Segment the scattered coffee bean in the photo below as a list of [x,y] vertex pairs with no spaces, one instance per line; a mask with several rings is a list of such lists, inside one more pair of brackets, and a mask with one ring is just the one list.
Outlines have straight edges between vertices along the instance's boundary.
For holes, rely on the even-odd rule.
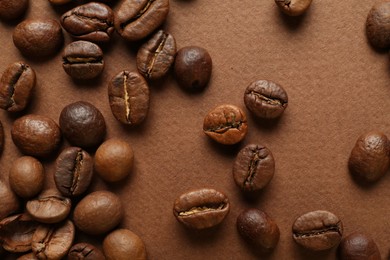
[[188,227],[196,229],[203,229],[213,227],[221,223],[229,212],[230,206],[228,198],[222,193],[213,189],[208,189],[204,188],[188,192],[180,196],[174,203],[173,212],[177,220]]
[[203,48],[195,46],[188,46],[180,49],[177,53],[175,60],[174,67],[174,71],[175,77],[179,85],[184,89],[190,91],[202,91],[207,85],[210,79],[212,70],[212,60],[208,52]]
[[20,17],[25,13],[28,8],[29,2],[29,0],[1,0],[0,3],[0,19],[10,20],[19,18]]
[[378,248],[376,244],[372,238],[368,235],[361,233],[355,232],[350,234],[342,239],[338,249],[339,256],[340,260],[380,260],[382,259]]
[[310,7],[312,0],[275,0],[275,2],[281,11],[286,14],[290,16],[297,16],[301,15],[306,12],[309,7]]
[[390,47],[390,28],[389,24],[390,18],[390,1],[380,1],[373,6],[369,12],[367,17],[366,24],[366,34],[369,41],[373,47],[383,49]]
[[237,143],[244,139],[247,133],[247,128],[248,128],[246,116],[244,112],[239,108],[233,105],[221,105],[208,112],[208,113],[204,119],[203,128],[204,133],[214,140],[222,144],[232,145]]
[[270,182],[274,175],[275,167],[275,162],[272,154],[270,150],[264,146],[254,144],[250,144],[240,150],[238,154],[234,163],[233,170],[233,176],[236,184],[244,191],[255,191],[260,190],[266,186]]
[[287,106],[288,102],[288,97],[286,91],[279,85],[273,82],[265,80],[259,80],[254,82],[253,82],[246,88],[244,96],[244,102],[248,110],[256,116],[260,118],[264,118],[268,119],[280,117],[283,113]]
[[145,79],[138,72],[122,71],[111,79],[108,88],[109,103],[114,117],[123,124],[134,125],[138,125],[143,122],[147,115],[149,108],[149,88]]
[[19,201],[17,197],[13,192],[7,185],[5,182],[0,180],[0,199],[1,197],[0,204],[0,220],[4,219],[6,217],[15,212],[19,209]]
[[318,211],[309,212],[297,218],[292,226],[293,236],[294,241],[303,247],[307,249],[315,251],[319,251],[326,250],[338,245],[342,237],[343,230],[343,226],[339,218],[332,213],[327,211],[318,210]]
[[125,229],[117,229],[106,236],[103,242],[103,250],[107,260],[126,260],[130,259],[145,260],[147,259],[146,249],[144,243],[139,236],[129,230]]
[[106,259],[101,251],[94,246],[90,244],[86,243],[80,243],[73,245],[69,251],[67,260],[104,260]]

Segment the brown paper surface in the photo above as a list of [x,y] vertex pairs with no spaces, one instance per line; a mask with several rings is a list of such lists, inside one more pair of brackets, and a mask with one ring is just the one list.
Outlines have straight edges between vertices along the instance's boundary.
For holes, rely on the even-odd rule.
[[[175,37],[179,48],[190,45],[202,46],[208,50],[213,60],[213,72],[209,87],[199,94],[190,94],[180,89],[172,76],[158,83],[151,84],[151,102],[148,117],[141,126],[133,128],[124,127],[113,117],[108,103],[107,88],[109,79],[123,69],[136,70],[135,54],[140,44],[128,43],[116,35],[110,44],[104,48],[106,66],[102,76],[87,83],[74,82],[61,68],[61,52],[49,59],[39,61],[22,56],[12,43],[12,33],[16,23],[0,23],[0,70],[4,71],[8,64],[24,59],[37,72],[37,85],[30,107],[21,114],[12,115],[0,110],[0,118],[4,125],[6,141],[0,162],[1,179],[8,180],[8,172],[13,160],[22,155],[13,144],[10,133],[12,123],[18,116],[31,113],[49,116],[57,122],[62,108],[69,103],[81,100],[90,102],[100,109],[106,120],[108,132],[106,138],[119,137],[128,141],[135,151],[135,165],[132,176],[119,184],[106,184],[95,175],[91,190],[109,189],[122,198],[126,216],[120,226],[131,230],[140,236],[145,242],[149,259],[336,259],[336,249],[320,253],[310,253],[297,246],[292,239],[291,226],[296,217],[309,211],[321,209],[333,212],[344,222],[344,235],[356,231],[366,232],[375,238],[383,258],[387,258],[390,248],[390,173],[370,188],[359,186],[351,178],[347,168],[349,154],[358,136],[370,130],[380,130],[390,136],[390,87],[389,58],[387,52],[377,52],[368,45],[365,34],[365,22],[367,14],[375,1],[324,1],[314,0],[308,12],[301,17],[291,18],[281,14],[273,1],[235,0],[171,0],[169,17],[163,27]],[[172,213],[173,202],[182,193],[201,187],[214,188],[225,193],[231,202],[231,211],[223,223],[216,229],[200,232],[187,229],[177,222]],[[272,151],[276,161],[276,171],[273,180],[255,199],[247,200],[235,185],[232,175],[232,164],[239,149],[250,143],[264,144]],[[202,133],[203,118],[210,109],[222,103],[235,104],[248,112],[249,133],[242,143],[231,147],[217,144]],[[280,83],[289,94],[289,105],[281,119],[273,122],[265,122],[252,117],[244,106],[243,95],[246,85],[257,79],[268,79]],[[236,218],[242,209],[256,207],[268,213],[278,224],[281,234],[278,246],[270,255],[262,256],[246,245],[236,230]],[[73,5],[58,8],[51,6],[47,0],[30,0],[30,7],[25,18],[51,17],[56,19]],[[44,161],[47,178],[46,187],[53,187],[54,159]],[[78,236],[77,241],[92,241],[99,246],[103,237]],[[65,32],[65,45],[73,40]],[[70,145],[64,140],[62,148]]]

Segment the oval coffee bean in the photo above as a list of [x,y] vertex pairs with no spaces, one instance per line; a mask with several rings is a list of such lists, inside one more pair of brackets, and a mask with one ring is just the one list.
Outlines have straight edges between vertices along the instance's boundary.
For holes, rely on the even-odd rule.
[[174,203],[173,212],[177,220],[188,227],[196,229],[203,229],[215,226],[221,223],[229,212],[230,208],[229,200],[224,194],[213,189],[208,189],[204,188],[204,189],[195,190],[181,195]]
[[264,146],[254,144],[250,144],[240,150],[238,154],[234,163],[233,170],[233,176],[236,184],[244,191],[256,191],[261,189],[265,187],[272,179],[274,175],[275,167],[275,162],[272,154],[270,150]]
[[15,112],[22,111],[26,107],[30,100],[30,98],[36,83],[36,75],[33,69],[28,65],[22,62],[16,62],[8,66],[8,67],[3,74],[0,80],[0,108],[1,108],[10,112]]
[[145,79],[138,72],[122,71],[111,79],[108,88],[109,103],[114,117],[123,124],[134,125],[138,125],[143,122],[147,115],[149,108],[149,88]]
[[125,229],[117,229],[106,236],[103,242],[103,250],[107,260],[126,260],[130,259],[145,260],[147,259],[146,253],[146,249],[144,243],[139,236],[129,230]]
[[7,185],[4,181],[0,180],[0,199],[1,197],[0,204],[0,220],[4,219],[6,217],[15,212],[19,209],[19,205],[20,203],[17,197],[14,193]]
[[246,116],[244,112],[239,108],[233,105],[221,105],[208,112],[208,113],[204,119],[203,128],[204,133],[211,138],[216,141],[222,144],[232,145],[237,143],[244,139],[247,133],[247,128],[248,128]]
[[253,82],[246,88],[244,96],[244,102],[248,110],[252,112],[256,116],[260,118],[264,118],[268,119],[280,117],[283,113],[287,106],[288,102],[288,97],[286,91],[279,85],[273,82],[265,80],[260,80]]
[[281,11],[286,14],[290,16],[298,16],[304,13],[310,7],[312,0],[275,0],[275,2]]
[[0,3],[0,19],[10,20],[19,18],[20,17],[25,13],[28,8],[29,2],[29,0],[1,0]]
[[342,239],[338,249],[339,256],[340,260],[367,260],[365,259],[374,260],[380,260],[382,259],[378,248],[376,244],[373,239],[369,236],[365,234],[356,232],[350,234]]
[[90,185],[93,173],[93,161],[90,155],[85,151],[80,148],[76,147],[69,147],[61,152],[56,161],[56,170],[54,174],[54,180],[58,190],[65,196],[77,196],[85,192]]
[[106,259],[101,251],[94,246],[90,244],[86,243],[79,243],[74,245],[73,245],[69,251],[67,259],[70,260],[104,260]]
[[373,6],[369,12],[367,17],[366,24],[366,33],[368,40],[373,47],[383,49],[390,47],[390,28],[389,24],[390,16],[390,2],[386,1],[380,1]]
[[309,212],[297,218],[293,224],[292,228],[294,241],[303,247],[315,251],[319,251],[326,250],[338,245],[342,237],[343,231],[343,227],[342,223],[337,216],[330,212],[326,211],[319,210],[317,211]]

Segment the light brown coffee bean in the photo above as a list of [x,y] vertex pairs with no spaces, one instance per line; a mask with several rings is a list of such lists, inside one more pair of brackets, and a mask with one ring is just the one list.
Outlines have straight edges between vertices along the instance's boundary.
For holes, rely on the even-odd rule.
[[103,250],[107,260],[126,260],[130,259],[145,260],[147,259],[146,250],[144,243],[139,236],[129,230],[125,229],[117,229],[106,236],[103,242]]
[[297,16],[301,15],[306,12],[309,7],[310,7],[312,0],[275,0],[275,2],[281,11],[286,14],[290,16]]

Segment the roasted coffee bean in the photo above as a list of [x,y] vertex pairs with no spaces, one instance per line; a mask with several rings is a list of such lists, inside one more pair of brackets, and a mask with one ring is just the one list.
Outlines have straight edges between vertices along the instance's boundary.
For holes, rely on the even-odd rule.
[[142,39],[146,37],[161,25],[165,20],[169,12],[169,0],[122,0],[119,4],[119,6],[115,14],[115,28],[120,35],[125,39],[129,41],[134,41]]
[[11,112],[15,112],[23,110],[27,106],[36,83],[36,75],[33,69],[28,65],[22,62],[16,62],[8,66],[8,67],[4,72],[0,80],[0,108]]
[[51,118],[40,115],[30,114],[19,118],[14,121],[11,132],[12,139],[14,143],[19,149],[22,153],[36,157],[46,157],[50,155],[57,150],[60,144],[61,140],[61,131],[59,127]]
[[133,166],[134,154],[132,149],[128,142],[121,139],[113,138],[106,141],[100,145],[95,154],[94,161],[94,169],[99,175],[102,179],[108,182],[116,182],[124,179],[131,173]]
[[279,85],[273,82],[266,80],[259,80],[254,82],[253,82],[246,88],[244,96],[244,102],[248,110],[258,117],[268,119],[280,117],[283,113],[287,106],[288,102],[288,97],[286,91]]
[[24,21],[17,25],[13,33],[13,40],[14,44],[19,50],[23,55],[34,57],[42,57],[52,55],[58,51],[61,47],[64,40],[62,30],[60,24],[56,20],[52,19],[42,18],[37,19],[28,19]]
[[390,47],[390,27],[389,23],[390,19],[390,1],[380,1],[373,6],[369,12],[367,17],[366,24],[366,33],[368,40],[373,47],[383,49]]
[[36,199],[28,201],[26,205],[26,211],[30,214],[32,218],[39,222],[44,223],[48,223],[48,224],[61,222],[63,220],[69,215],[71,208],[71,200],[60,195],[58,191],[53,189],[49,189],[41,193]]
[[294,241],[303,247],[315,251],[319,251],[326,250],[338,245],[342,237],[343,229],[342,223],[337,216],[330,212],[326,211],[319,210],[317,211],[309,212],[297,218],[292,226],[293,236]]
[[17,197],[14,193],[7,185],[5,182],[0,180],[0,199],[1,197],[0,204],[0,220],[1,220],[13,213],[19,209],[19,201]]
[[339,256],[340,260],[380,260],[382,259],[378,248],[376,244],[372,238],[364,233],[355,232],[350,234],[342,239],[338,249]]
[[270,182],[274,175],[275,167],[275,162],[273,156],[271,152],[267,147],[261,145],[251,144],[240,150],[238,154],[234,163],[233,170],[233,176],[236,184],[244,191],[255,191],[259,190],[263,188]]
[[28,8],[29,2],[29,0],[1,0],[0,3],[0,19],[10,20],[19,18],[20,17],[25,13]]
[[196,229],[203,229],[215,226],[222,222],[229,212],[230,206],[228,198],[222,193],[213,189],[202,188],[202,189],[194,190],[181,195],[174,203],[173,212],[177,220],[185,225],[185,226]]
[[90,185],[93,173],[93,161],[90,155],[85,151],[80,148],[76,147],[69,147],[62,151],[58,157],[56,161],[56,170],[54,176],[55,183],[59,191],[65,196],[77,196],[85,192]]
[[247,133],[247,128],[248,128],[246,116],[244,112],[239,108],[233,105],[221,105],[208,112],[208,113],[204,119],[203,128],[204,133],[211,138],[219,143],[224,144],[230,145],[235,144],[243,140]]
[[126,260],[130,259],[145,260],[147,259],[146,249],[144,243],[139,236],[129,230],[125,229],[117,229],[106,236],[103,242],[103,250],[107,260]]
[[386,135],[380,132],[376,131],[371,132],[367,133],[360,136],[351,152],[348,163],[351,174],[357,178],[367,182],[373,182],[378,180],[386,173],[389,168],[390,164],[390,160],[389,156],[390,152],[390,144],[388,139]]
[[167,74],[174,61],[176,53],[176,42],[174,38],[171,34],[167,33],[160,29],[155,35],[139,48],[137,55],[137,66],[138,70],[145,78],[150,79],[157,79],[161,78]]
[[64,258],[71,247],[73,242],[75,234],[75,228],[72,222],[68,220],[56,225],[40,225],[35,232],[32,239],[32,250],[35,255],[38,259],[60,259]]
[[149,88],[146,81],[138,72],[122,71],[111,79],[108,88],[108,93],[111,110],[115,118],[123,124],[134,125],[139,125],[146,118],[149,108]]
[[212,60],[208,52],[203,48],[195,46],[189,46],[180,49],[177,54],[175,58],[174,69],[175,77],[178,83],[183,89],[191,91],[200,91],[204,89],[207,85],[210,79],[212,70]]
[[88,41],[97,42],[107,42],[110,40],[111,36],[114,31],[114,14],[110,7],[104,4],[95,2],[91,2],[83,5],[78,6],[70,10],[61,16],[61,23],[64,29],[75,38]]
[[275,2],[281,11],[286,14],[290,16],[297,16],[301,15],[306,12],[309,7],[310,7],[312,0],[275,0]]
[[9,182],[12,189],[17,195],[23,198],[31,198],[37,195],[42,191],[45,179],[45,174],[43,166],[41,162],[34,158],[29,156],[23,156],[14,161],[10,169],[9,174]]
[[118,196],[111,192],[107,191],[97,191],[92,193],[91,193],[82,199],[77,205],[74,211],[74,221],[77,227],[84,232],[91,235],[103,234],[111,230],[117,226],[120,222],[124,214],[122,205],[120,200]]
[[103,54],[101,48],[97,45],[93,43],[86,41],[77,41],[69,44],[65,49],[63,53],[63,67],[66,73],[73,78],[78,79],[91,79],[96,77],[102,73],[104,67]]
[[262,251],[266,253],[272,251],[276,246],[279,240],[280,234],[279,229],[277,225],[266,213],[262,211],[257,209],[251,208],[242,211],[238,217],[236,222],[238,233],[249,243]]
[[104,260],[106,259],[101,251],[94,246],[90,244],[86,243],[80,243],[73,245],[69,251],[67,260]]
[[92,148],[98,146],[102,142],[105,137],[106,133],[106,126],[104,118],[102,114],[96,107],[89,103],[82,101],[72,103],[63,108],[60,115],[59,121],[60,127],[64,135],[70,143],[76,146],[83,148]]

